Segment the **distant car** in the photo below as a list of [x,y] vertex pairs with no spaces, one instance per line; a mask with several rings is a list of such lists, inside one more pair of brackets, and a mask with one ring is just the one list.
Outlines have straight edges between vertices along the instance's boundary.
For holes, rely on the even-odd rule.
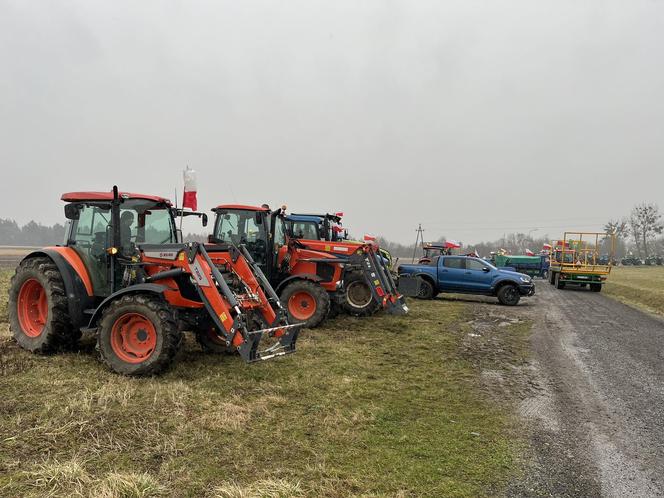
[[431,262],[423,264],[403,264],[399,266],[398,272],[400,277],[419,277],[420,281],[418,297],[424,299],[431,299],[440,293],[458,293],[493,296],[497,297],[501,304],[514,306],[519,303],[521,296],[532,296],[535,292],[535,286],[530,276],[520,273],[497,268],[485,260],[473,257],[444,255],[432,258]]

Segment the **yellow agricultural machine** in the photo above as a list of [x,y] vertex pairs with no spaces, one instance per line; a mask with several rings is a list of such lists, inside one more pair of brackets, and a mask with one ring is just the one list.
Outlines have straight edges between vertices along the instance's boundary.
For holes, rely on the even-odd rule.
[[615,234],[600,232],[565,232],[563,239],[551,242],[550,257],[549,282],[558,289],[564,289],[568,283],[583,287],[588,286],[592,292],[600,292],[610,273],[615,253]]

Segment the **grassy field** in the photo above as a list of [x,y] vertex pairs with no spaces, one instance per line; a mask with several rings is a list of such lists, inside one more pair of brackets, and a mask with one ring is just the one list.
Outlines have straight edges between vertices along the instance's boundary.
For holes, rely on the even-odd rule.
[[[93,341],[84,339],[80,352],[41,357],[19,350],[9,337],[5,299],[9,272],[0,272],[0,472],[0,496],[217,496],[221,497],[352,496],[480,496],[498,494],[518,472],[516,458],[519,448],[508,402],[486,392],[480,382],[480,367],[509,369],[523,362],[529,329],[504,327],[479,359],[467,350],[469,310],[466,304],[450,302],[414,302],[408,317],[379,316],[364,320],[345,317],[330,321],[325,328],[304,332],[295,355],[259,364],[244,365],[238,357],[203,355],[192,340],[188,340],[174,368],[159,378],[131,379],[111,374],[95,358]],[[496,359],[495,350],[506,352]]]
[[613,269],[603,291],[608,295],[628,304],[656,313],[664,315],[664,267],[660,266],[649,267],[642,266],[640,267],[618,267]]

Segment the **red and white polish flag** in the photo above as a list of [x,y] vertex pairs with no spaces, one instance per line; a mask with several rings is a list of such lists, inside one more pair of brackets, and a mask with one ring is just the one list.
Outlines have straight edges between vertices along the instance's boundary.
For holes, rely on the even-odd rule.
[[447,240],[444,245],[444,247],[449,248],[461,248],[461,243],[457,241],[453,240]]
[[376,236],[368,234],[365,234],[364,237],[364,241],[371,242],[375,242],[376,240]]
[[535,255],[534,252],[529,249],[525,249],[527,250],[525,252],[527,256],[533,256]]
[[183,201],[182,205],[183,209],[188,208],[193,211],[197,211],[197,187],[196,174],[195,170],[191,169],[187,168],[187,169],[183,171],[184,187]]

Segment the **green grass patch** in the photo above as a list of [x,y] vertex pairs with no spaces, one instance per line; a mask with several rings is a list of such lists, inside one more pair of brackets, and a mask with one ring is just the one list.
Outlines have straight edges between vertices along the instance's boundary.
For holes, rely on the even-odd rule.
[[[111,374],[95,358],[93,340],[84,340],[81,352],[42,357],[23,352],[10,340],[6,322],[0,325],[0,495],[183,496],[485,496],[501,491],[514,473],[516,447],[509,403],[498,400],[483,388],[479,370],[492,363],[521,361],[526,332],[511,336],[504,328],[485,349],[474,352],[467,347],[469,312],[465,303],[415,301],[408,317],[380,315],[370,319],[338,318],[322,328],[303,332],[295,355],[248,366],[237,357],[204,355],[189,338],[173,369],[159,378],[133,379]],[[6,295],[7,277],[2,273],[2,293]],[[500,357],[490,356],[498,346]]]
[[639,267],[618,267],[613,269],[603,290],[606,294],[632,306],[638,307],[657,314],[664,314],[664,266],[641,266]]

